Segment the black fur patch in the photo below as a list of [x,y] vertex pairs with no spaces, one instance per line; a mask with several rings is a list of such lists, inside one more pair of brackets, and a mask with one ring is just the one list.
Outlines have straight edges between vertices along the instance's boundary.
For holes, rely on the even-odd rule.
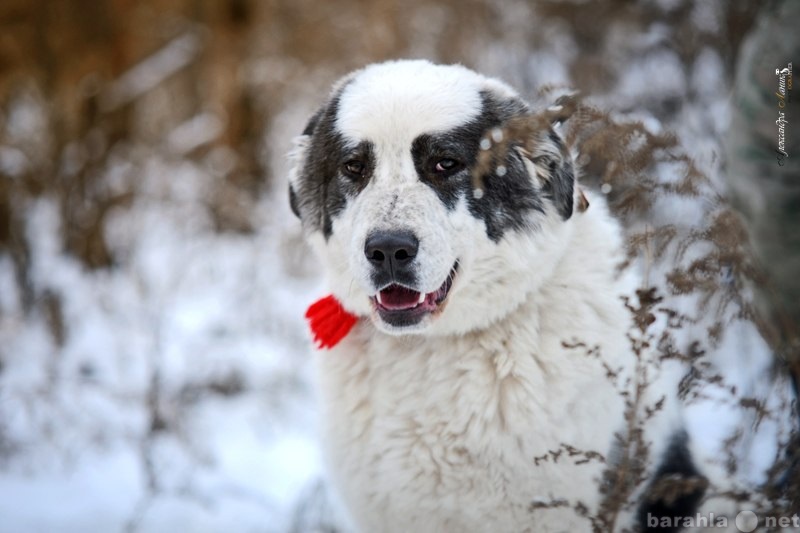
[[[506,173],[499,177],[496,171],[482,177],[483,187],[483,196],[477,200],[473,195],[471,174],[479,153],[481,140],[495,128],[511,118],[528,112],[527,104],[517,99],[500,99],[488,92],[482,92],[483,107],[480,115],[468,123],[451,131],[441,133],[420,135],[412,144],[411,152],[418,175],[423,182],[431,186],[448,209],[453,209],[461,196],[466,197],[471,214],[485,222],[488,236],[495,241],[499,241],[507,230],[520,230],[525,228],[531,211],[544,212],[543,196],[551,199],[564,220],[572,215],[574,180],[572,166],[568,159],[550,158],[551,178],[540,190],[536,187],[519,152],[513,149],[508,150],[505,160],[497,163],[504,165]],[[434,171],[436,163],[443,159],[452,159],[460,162],[460,167],[453,173],[438,173]],[[556,138],[558,152],[562,147],[561,141],[553,131],[549,133]]]
[[687,435],[682,432],[674,437],[670,446],[665,454],[650,486],[646,492],[638,511],[639,530],[646,532],[671,532],[682,531],[683,517],[693,517],[703,496],[707,483],[694,466],[687,445]]
[[[329,104],[316,113],[310,120],[303,133],[310,136],[305,162],[298,181],[298,190],[290,189],[290,202],[294,196],[294,209],[305,223],[314,230],[321,230],[325,238],[329,238],[332,231],[332,219],[345,208],[347,198],[357,195],[366,185],[374,169],[374,150],[371,142],[363,141],[355,146],[350,146],[335,128],[335,124],[341,91],[331,99]],[[343,170],[344,163],[356,159],[364,164],[364,172],[361,176],[348,175]]]
[[309,120],[307,124],[302,133],[302,135],[306,135],[309,136],[313,134],[317,124],[322,114],[323,114],[324,108],[317,111]]

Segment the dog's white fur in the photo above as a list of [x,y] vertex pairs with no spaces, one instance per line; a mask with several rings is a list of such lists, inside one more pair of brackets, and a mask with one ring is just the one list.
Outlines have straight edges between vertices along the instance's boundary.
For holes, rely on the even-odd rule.
[[[635,327],[621,297],[632,297],[639,284],[635,273],[617,269],[623,258],[621,230],[605,208],[603,198],[589,195],[590,208],[563,220],[548,202],[543,213],[531,212],[528,231],[508,231],[498,243],[489,239],[483,222],[469,213],[463,198],[451,212],[417,176],[408,148],[418,134],[448,130],[473,118],[480,108],[480,90],[513,96],[511,88],[460,67],[440,67],[416,60],[371,66],[349,78],[340,99],[337,129],[353,144],[368,138],[376,147],[376,170],[368,185],[334,220],[328,241],[316,230],[307,235],[326,267],[332,291],[349,311],[365,317],[335,349],[317,354],[328,462],[334,483],[359,531],[580,531],[590,529],[588,520],[575,511],[578,503],[594,514],[601,502],[601,473],[609,466],[615,433],[626,431],[624,392],[634,397],[636,379],[646,374],[651,384],[640,401],[638,415],[664,396],[668,399],[647,425],[650,466],[657,462],[677,425],[677,406],[671,399],[675,381],[633,351]],[[382,323],[370,299],[374,294],[363,244],[369,231],[410,227],[419,237],[419,289],[429,293],[440,286],[457,259],[459,271],[443,314],[407,333]],[[307,139],[300,139],[294,158],[299,168],[307,149]],[[528,165],[532,180],[538,180],[536,167]]]
[[[619,384],[634,373],[635,363],[629,339],[630,315],[618,297],[632,287],[615,276],[617,232],[595,199],[593,209],[575,219],[570,243],[540,287],[527,293],[519,306],[489,327],[454,336],[387,336],[365,321],[333,351],[317,355],[322,392],[329,458],[336,484],[361,531],[587,531],[590,524],[571,507],[580,501],[595,513],[600,497],[599,477],[606,465],[595,460],[576,466],[583,456],[544,459],[535,467],[535,458],[570,447],[607,456],[615,432],[624,430],[624,405],[618,389],[606,377],[602,362],[620,371]],[[459,307],[474,315],[497,302],[494,295],[515,292],[515,279],[468,299],[453,295],[451,314]],[[674,412],[664,412],[648,425],[652,457],[659,457],[674,422]],[[599,348],[600,359],[591,358],[581,349],[564,349],[562,341],[579,341]],[[530,510],[532,502],[568,501],[570,507]],[[652,406],[655,398],[650,395],[642,402]]]

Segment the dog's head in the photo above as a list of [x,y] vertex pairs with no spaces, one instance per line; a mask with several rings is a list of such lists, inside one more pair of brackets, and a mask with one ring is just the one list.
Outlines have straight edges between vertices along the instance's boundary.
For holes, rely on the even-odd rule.
[[572,163],[558,135],[548,127],[525,145],[515,142],[479,177],[483,187],[476,192],[473,178],[481,151],[501,134],[502,125],[529,113],[528,105],[508,86],[459,66],[437,66],[425,61],[397,61],[370,66],[345,78],[336,85],[327,103],[314,115],[293,150],[289,192],[292,209],[300,217],[309,240],[326,267],[334,293],[349,311],[370,317],[380,330],[394,334],[418,332],[459,333],[484,327],[513,310],[551,274],[568,240],[575,193]]

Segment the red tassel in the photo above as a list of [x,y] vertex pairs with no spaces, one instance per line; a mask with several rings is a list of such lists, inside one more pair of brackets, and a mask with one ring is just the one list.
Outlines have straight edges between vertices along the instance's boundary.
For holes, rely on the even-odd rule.
[[358,317],[346,311],[332,294],[313,303],[308,309],[305,316],[309,323],[315,345],[320,349],[324,348],[329,349],[337,345],[350,331],[358,321]]

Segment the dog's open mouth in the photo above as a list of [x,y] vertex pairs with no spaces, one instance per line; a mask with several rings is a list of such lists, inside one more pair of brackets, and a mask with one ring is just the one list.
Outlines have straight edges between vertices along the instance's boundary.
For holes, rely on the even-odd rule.
[[379,291],[373,298],[376,309],[383,321],[392,326],[399,327],[411,326],[420,322],[425,316],[436,312],[443,308],[457,273],[458,262],[456,262],[445,280],[437,290],[429,293],[424,293],[396,284],[390,285]]

